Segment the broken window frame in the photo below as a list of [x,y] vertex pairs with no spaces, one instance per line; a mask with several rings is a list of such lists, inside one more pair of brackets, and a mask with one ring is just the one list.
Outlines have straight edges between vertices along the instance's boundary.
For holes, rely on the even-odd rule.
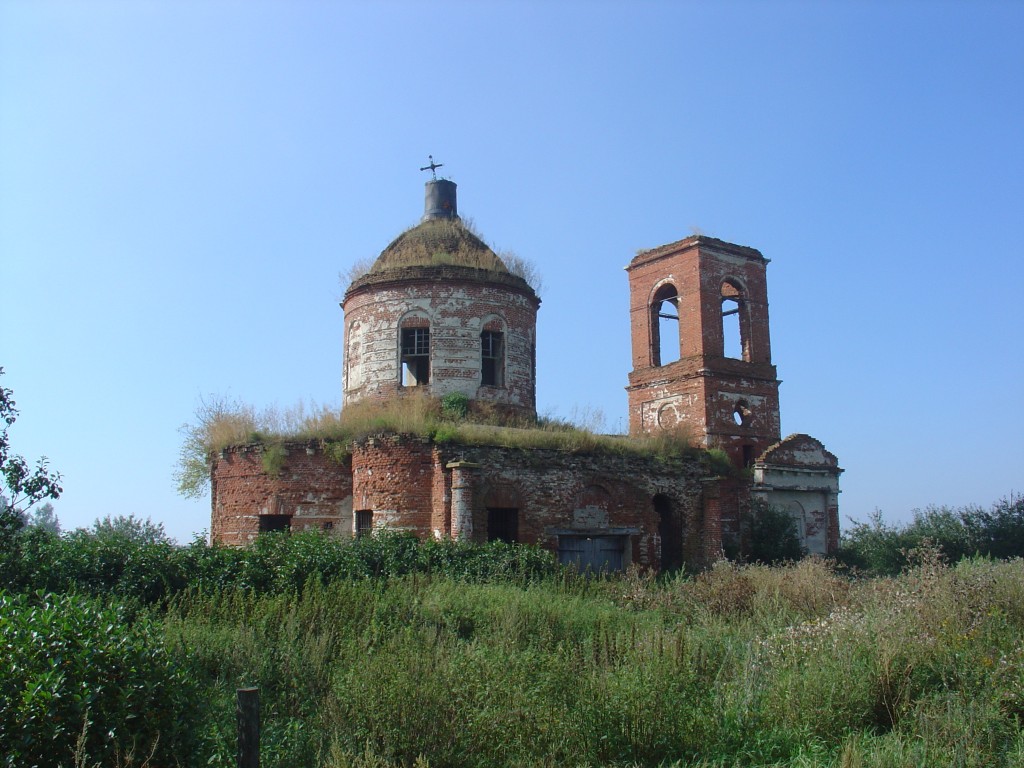
[[505,353],[504,332],[486,330],[481,333],[481,386],[504,387],[505,383],[505,370],[504,357]]
[[[751,352],[749,311],[744,288],[735,280],[727,279],[722,282],[720,290],[721,306],[722,356],[747,362],[751,362]],[[735,316],[735,321],[731,320]]]
[[753,413],[751,409],[749,403],[746,399],[739,399],[734,404],[732,415],[732,421],[737,426],[750,426],[753,417]]
[[400,332],[400,366],[401,386],[406,387],[424,386],[429,384],[430,376],[430,328],[426,326],[403,327]]

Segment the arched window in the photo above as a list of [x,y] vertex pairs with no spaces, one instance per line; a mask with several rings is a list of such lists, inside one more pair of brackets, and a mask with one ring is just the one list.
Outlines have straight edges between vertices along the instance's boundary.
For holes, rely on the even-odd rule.
[[749,314],[743,288],[736,281],[727,280],[722,283],[721,290],[721,305],[723,352],[725,357],[750,361]]
[[677,361],[680,357],[679,304],[677,288],[669,282],[656,289],[650,307],[650,322],[652,341],[652,366],[661,366]]
[[579,493],[576,499],[576,506],[578,509],[587,508],[600,509],[607,511],[612,503],[612,498],[611,494],[604,486],[594,483],[584,487]]
[[422,386],[429,384],[430,374],[430,334],[429,319],[412,316],[403,319],[400,329],[400,367],[401,385],[405,387]]
[[481,333],[481,384],[485,386],[504,387],[504,334],[499,330],[486,330]]

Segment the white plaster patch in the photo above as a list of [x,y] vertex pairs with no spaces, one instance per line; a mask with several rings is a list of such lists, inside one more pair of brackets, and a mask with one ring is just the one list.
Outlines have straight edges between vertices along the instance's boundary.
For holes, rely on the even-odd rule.
[[730,402],[734,404],[741,400],[745,400],[751,410],[759,409],[766,402],[766,397],[762,396],[719,391],[716,395],[721,399]]

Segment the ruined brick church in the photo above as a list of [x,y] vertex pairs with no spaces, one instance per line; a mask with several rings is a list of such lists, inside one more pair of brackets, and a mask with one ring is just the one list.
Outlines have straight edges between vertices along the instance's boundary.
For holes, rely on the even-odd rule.
[[[450,537],[479,542],[496,539],[537,544],[555,551],[562,562],[617,571],[633,563],[661,569],[705,567],[724,553],[741,557],[750,547],[750,521],[761,501],[790,513],[807,552],[826,554],[838,546],[838,463],[818,440],[800,433],[781,438],[777,371],[771,360],[765,258],[757,250],[697,235],[637,254],[628,267],[633,366],[628,383],[629,439],[668,430],[687,434],[700,448],[723,450],[732,466],[726,471],[700,450],[668,458],[630,451],[578,451],[439,442],[411,435],[381,433],[356,440],[339,452],[317,441],[287,443],[280,472],[266,472],[260,444],[234,446],[211,457],[212,540],[242,546],[266,530],[317,528],[339,535],[360,536],[382,529],[411,531],[422,537]],[[458,217],[455,182],[435,178],[427,183],[423,221],[395,239],[344,294],[343,406],[425,394],[437,398],[460,392],[467,404],[525,420],[536,419],[536,321],[541,299]]]

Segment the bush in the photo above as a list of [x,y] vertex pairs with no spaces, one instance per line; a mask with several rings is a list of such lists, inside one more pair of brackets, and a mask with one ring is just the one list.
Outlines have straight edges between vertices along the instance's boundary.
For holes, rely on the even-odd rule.
[[318,531],[261,535],[250,547],[239,549],[194,541],[188,546],[110,531],[103,525],[95,531],[81,529],[62,537],[32,526],[0,537],[0,582],[14,592],[46,591],[83,593],[94,596],[113,597],[136,608],[163,604],[189,587],[208,591],[237,585],[261,594],[300,591],[307,585],[345,579],[384,579],[418,573],[475,581],[513,580],[523,584],[557,573],[560,568],[551,553],[538,547],[495,542],[483,545],[452,541],[420,540],[413,534],[387,531],[359,539],[330,536]]
[[877,510],[864,522],[855,523],[843,535],[838,556],[841,561],[875,575],[896,575],[908,566],[908,553],[925,545],[936,547],[946,561],[953,562],[975,555],[999,558],[1024,557],[1024,497],[1012,495],[993,504],[989,510],[976,506],[966,506],[958,509],[930,506],[922,510],[915,510],[912,522],[902,525],[886,525]]
[[870,516],[868,522],[856,522],[842,536],[838,558],[843,563],[868,573],[878,575],[897,575],[906,565],[905,552],[910,546],[908,537],[903,529],[884,523],[880,511],[876,510]]
[[154,522],[148,517],[144,520],[133,515],[124,516],[120,515],[114,516],[109,515],[95,521],[90,529],[78,529],[82,531],[87,530],[96,537],[107,540],[119,539],[141,544],[171,543],[171,539],[166,533],[162,523]]
[[748,559],[753,562],[771,565],[787,561],[795,561],[804,556],[805,552],[801,545],[796,522],[786,510],[756,500],[752,505],[752,517],[750,525],[749,538],[750,542],[747,554]]
[[192,677],[173,662],[163,647],[160,628],[145,621],[128,622],[123,611],[90,598],[38,593],[18,596],[0,592],[0,645],[3,649],[3,668],[0,677],[0,752],[6,767],[71,765],[76,755],[90,764],[109,765],[131,763],[130,755],[162,765],[188,764],[199,754],[198,744],[192,734],[202,712],[200,692]]
[[468,396],[460,392],[453,392],[446,395],[441,398],[441,411],[444,418],[454,421],[460,421],[466,418],[468,414],[470,401]]
[[976,552],[980,554],[999,558],[1024,557],[1024,495],[1011,495],[993,504],[990,510],[985,510],[979,507],[968,507],[961,510],[960,517]]

